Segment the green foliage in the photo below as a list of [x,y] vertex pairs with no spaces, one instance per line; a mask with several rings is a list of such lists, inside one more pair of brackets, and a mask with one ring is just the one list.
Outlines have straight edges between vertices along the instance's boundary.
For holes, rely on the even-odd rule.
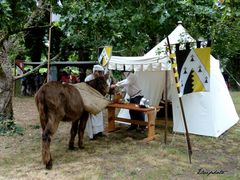
[[219,8],[215,5],[215,1],[201,0],[197,0],[193,1],[187,0],[176,1],[172,0],[167,1],[159,0],[155,0],[149,1],[145,0],[141,1],[123,1],[119,0],[114,2],[96,1],[63,1],[63,7],[59,12],[62,16],[60,26],[67,36],[66,39],[63,39],[64,44],[70,46],[75,54],[78,50],[91,52],[89,54],[94,60],[97,55],[97,47],[112,44],[114,55],[118,55],[133,56],[142,55],[156,45],[156,42],[163,38],[173,30],[179,20],[183,21],[183,24],[196,39],[201,38],[209,39],[210,38],[216,42],[216,38],[214,33],[216,29],[218,20],[222,17],[221,14],[224,10],[224,6]]
[[14,34],[24,28],[24,26],[28,18],[29,13],[33,10],[35,3],[35,1],[33,0],[27,0],[29,1],[22,0],[18,0],[14,1],[10,0],[5,0],[0,2],[0,22],[1,20],[0,27],[0,32],[6,32],[4,33]]
[[[221,8],[216,8],[215,15],[214,13],[215,22],[213,26],[212,27],[211,36],[214,41],[212,48],[213,50],[213,54],[220,60],[222,67],[226,68],[235,79],[239,82],[240,80],[240,73],[239,69],[240,65],[240,61],[239,57],[240,51],[240,43],[238,39],[240,30],[240,20],[239,22],[240,14],[240,4],[239,2],[231,1],[227,1],[227,2],[220,7]],[[230,78],[231,83],[233,87],[234,88],[238,88],[234,80]]]
[[[31,61],[40,61],[43,53],[47,57],[47,48],[45,44],[48,37],[48,29],[50,13],[49,5],[51,4],[55,6],[57,1],[43,0],[41,6],[37,6],[36,1],[32,0],[25,1],[26,0],[5,0],[0,2],[0,43],[1,41],[0,47],[2,46],[3,40],[7,40],[19,42],[18,47],[12,46],[9,58],[13,61],[17,56],[22,58],[24,60],[30,57]],[[52,55],[56,55],[59,51],[59,47],[61,34],[56,31],[57,27],[52,28],[53,33],[52,42]]]
[[8,0],[3,0],[5,1],[0,1],[0,47],[2,47],[3,46],[3,42],[7,40],[11,43],[11,47],[8,56],[9,59],[13,61],[17,56],[20,57],[25,57],[27,51],[25,48],[23,39],[23,35],[22,31],[24,30],[25,26],[28,21],[31,12],[32,12],[36,5],[35,1],[33,0],[26,1],[22,0],[14,0],[16,1]]
[[25,47],[24,42],[23,33],[17,33],[19,34],[12,35],[10,39],[13,41],[12,46],[9,50],[8,53],[8,57],[12,64],[13,64],[15,59],[17,59],[26,60],[28,56],[28,49]]
[[[134,13],[133,9],[136,11],[136,7],[130,3],[126,6],[127,3],[121,2],[97,2],[99,1],[93,2],[79,1],[76,3],[69,3],[63,4],[63,12],[62,25],[63,31],[69,36],[65,40],[73,49],[88,50],[94,59],[97,57],[97,48],[108,44],[113,45],[115,53],[117,51],[119,55],[123,54],[128,55],[142,55],[148,44],[149,36],[145,31],[146,27],[145,22],[147,22],[144,16],[141,11],[145,8],[142,9]],[[138,28],[142,25],[141,29]]]
[[118,81],[122,80],[123,78],[121,72],[116,70],[113,70],[112,73],[114,78]]
[[14,120],[7,119],[7,120],[3,118],[5,117],[0,116],[0,135],[15,135],[13,134],[23,135],[23,130],[24,132],[23,128],[17,125],[16,124]]
[[1,22],[0,27],[0,32],[11,33],[24,27],[36,26],[36,28],[25,31],[24,41],[19,44],[20,47],[24,43],[27,49],[18,52],[24,56],[29,55],[33,61],[39,61],[44,54],[47,58],[47,48],[45,44],[48,39],[48,28],[39,28],[40,26],[49,24],[49,5],[51,5],[53,12],[61,15],[60,22],[53,23],[52,32],[51,56],[61,53],[60,60],[96,60],[98,47],[108,45],[113,46],[113,55],[128,56],[139,56],[143,55],[151,49],[162,39],[166,37],[176,26],[178,21],[183,21],[183,25],[195,39],[203,38],[206,39],[212,39],[212,54],[219,59],[223,65],[227,66],[230,71],[240,77],[237,68],[240,50],[240,44],[238,36],[240,29],[239,16],[240,18],[240,2],[229,0],[217,6],[216,0],[181,0],[177,1],[173,0],[140,0],[125,1],[121,0],[112,1],[84,0],[66,0],[62,1],[63,7],[58,6],[56,0],[43,0],[43,4],[41,8],[37,7],[34,0],[26,1],[21,0],[13,1],[8,0],[0,2],[0,18]]

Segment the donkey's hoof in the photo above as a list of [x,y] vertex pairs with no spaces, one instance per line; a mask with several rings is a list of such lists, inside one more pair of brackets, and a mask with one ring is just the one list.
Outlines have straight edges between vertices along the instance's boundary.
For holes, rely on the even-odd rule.
[[74,150],[77,149],[73,146],[69,146],[69,150]]
[[46,169],[51,170],[52,168],[52,161],[49,161],[46,165]]
[[74,143],[70,142],[69,142],[68,146],[69,150],[74,150],[75,148],[74,147]]
[[85,147],[81,145],[80,147],[79,145],[79,149],[84,149]]

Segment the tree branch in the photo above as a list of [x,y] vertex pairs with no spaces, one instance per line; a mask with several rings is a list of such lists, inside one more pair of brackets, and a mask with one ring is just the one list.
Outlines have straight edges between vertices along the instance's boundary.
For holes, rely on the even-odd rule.
[[[42,67],[48,63],[48,61],[46,61],[36,67],[32,70],[26,73],[19,76],[15,76],[14,75],[13,80],[17,80],[27,76],[35,72]],[[59,56],[59,54],[57,55],[51,59],[49,60],[52,61],[56,60]]]

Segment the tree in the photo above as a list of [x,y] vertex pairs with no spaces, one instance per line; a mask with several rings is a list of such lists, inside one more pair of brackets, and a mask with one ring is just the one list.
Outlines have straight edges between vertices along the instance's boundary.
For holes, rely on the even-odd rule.
[[[240,43],[237,38],[240,27],[238,19],[240,15],[239,11],[240,5],[237,1],[231,0],[220,1],[214,0],[181,0],[177,1],[173,0],[141,0],[125,1],[121,0],[111,1],[99,1],[95,0],[89,1],[84,0],[72,1],[63,1],[63,8],[58,12],[63,16],[60,25],[67,36],[63,41],[67,48],[62,48],[70,54],[73,53],[78,55],[79,59],[88,59],[88,56],[95,60],[97,55],[96,51],[99,46],[112,45],[114,55],[118,55],[133,56],[142,55],[155,46],[158,41],[164,38],[175,28],[178,21],[183,21],[183,25],[187,28],[190,34],[196,39],[212,39],[212,54],[219,58],[222,64],[226,65],[235,74],[239,77],[239,71],[237,71],[239,64],[239,59],[238,61]],[[82,58],[80,54],[86,55]]]
[[0,120],[5,119],[13,119],[12,100],[12,87],[13,79],[11,69],[11,64],[8,58],[8,51],[14,41],[14,37],[13,35],[21,31],[24,27],[23,22],[26,22],[29,10],[28,8],[33,6],[33,1],[10,1],[4,0],[6,1],[1,1],[0,6],[0,22],[1,20],[0,29],[0,65],[1,63],[0,70]]
[[[212,36],[214,37],[215,41],[213,49],[213,53],[221,60],[221,64],[224,69],[239,82],[240,80],[240,73],[239,69],[240,65],[240,57],[239,59],[240,51],[240,42],[239,40],[240,24],[239,20],[240,16],[240,2],[231,0],[227,1],[219,7],[217,9],[217,13],[215,14],[216,18],[216,22],[213,27]],[[238,84],[233,81],[232,84],[234,88],[238,88],[240,87],[236,85]],[[233,80],[231,77],[230,80]]]
[[[8,56],[9,49],[10,49],[18,37],[23,35],[23,31],[24,32],[37,27],[32,27],[28,26],[32,23],[29,23],[32,17],[32,12],[36,11],[36,2],[33,0],[23,1],[25,0],[5,0],[0,2],[0,22],[1,20],[0,28],[0,65],[1,63],[0,70],[0,120],[9,119],[13,119],[12,98],[13,86],[13,80],[14,80],[11,69],[12,69],[12,66]],[[49,25],[45,26],[46,27]]]
[[109,44],[113,46],[114,53],[117,55],[133,56],[142,55],[152,48],[161,39],[171,32],[174,28],[179,20],[184,20],[184,25],[188,27],[190,32],[197,36],[207,34],[206,36],[210,37],[210,28],[213,20],[210,15],[214,12],[213,5],[213,1],[207,1],[197,0],[193,2],[190,0],[186,1],[177,1],[171,0],[167,1],[161,0],[124,1],[120,0],[114,1],[87,1],[82,0],[78,1],[63,1],[63,7],[59,12],[62,16],[61,22],[60,24],[67,37],[63,42],[71,46],[73,51],[77,54],[79,54],[83,51],[92,56],[92,59],[96,59],[96,51],[98,47]]

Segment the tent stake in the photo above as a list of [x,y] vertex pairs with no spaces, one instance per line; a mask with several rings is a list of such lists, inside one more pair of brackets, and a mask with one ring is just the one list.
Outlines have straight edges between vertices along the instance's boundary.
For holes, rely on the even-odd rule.
[[[188,148],[189,161],[191,165],[191,163],[192,149],[190,139],[187,125],[186,120],[185,114],[183,106],[182,99],[180,96],[179,98],[181,109],[182,114],[185,128],[186,133],[186,137]],[[167,38],[167,42],[169,50],[170,55],[172,54],[169,40],[168,35]],[[175,77],[175,80],[176,86],[179,82],[178,77]],[[180,92],[180,87],[177,86],[178,95]],[[176,73],[176,69],[174,67],[173,70],[174,74]],[[173,62],[174,64],[173,58],[170,58],[173,65]]]

